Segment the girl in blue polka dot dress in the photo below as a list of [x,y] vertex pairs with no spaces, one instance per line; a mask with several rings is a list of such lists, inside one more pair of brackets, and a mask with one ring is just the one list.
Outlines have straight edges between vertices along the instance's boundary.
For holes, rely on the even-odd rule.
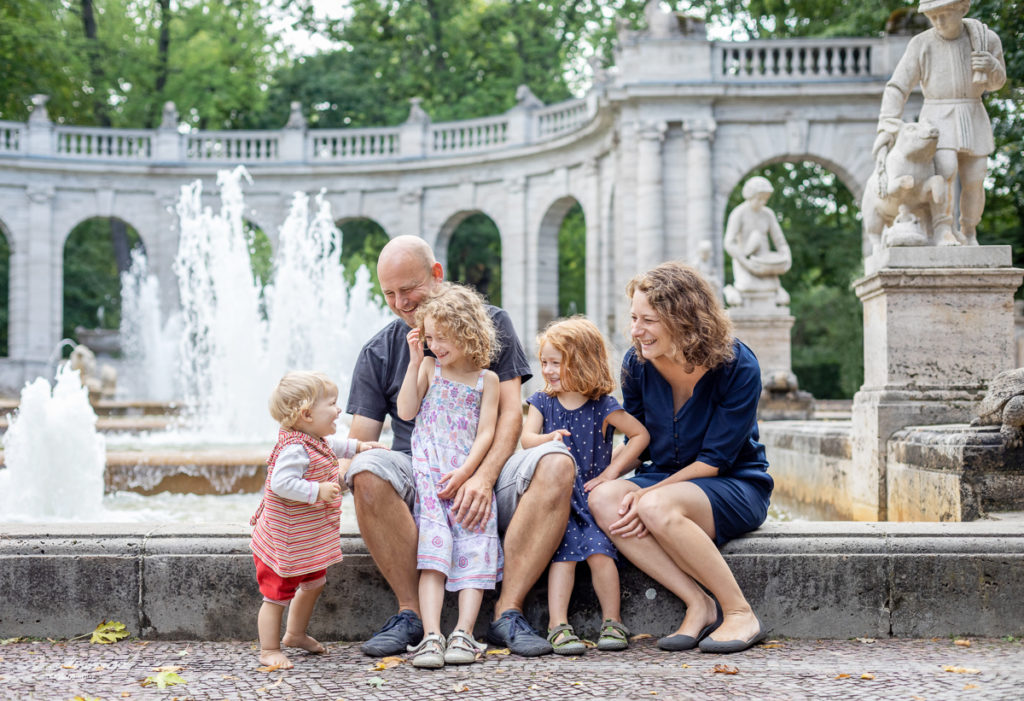
[[[590,567],[593,583],[602,611],[603,622],[597,646],[599,650],[624,650],[628,645],[628,631],[620,619],[620,594],[615,548],[596,524],[587,504],[587,493],[600,483],[617,478],[636,461],[649,442],[648,432],[640,422],[625,411],[610,394],[615,388],[605,342],[598,328],[589,320],[578,316],[551,323],[536,340],[545,388],[528,399],[529,409],[521,440],[526,449],[553,440],[564,442],[575,458],[577,469],[567,530],[549,569],[549,622],[548,639],[557,655],[580,655],[588,649],[568,623],[568,606],[574,582],[576,562],[586,561]],[[616,428],[630,439],[612,459],[612,440]]]

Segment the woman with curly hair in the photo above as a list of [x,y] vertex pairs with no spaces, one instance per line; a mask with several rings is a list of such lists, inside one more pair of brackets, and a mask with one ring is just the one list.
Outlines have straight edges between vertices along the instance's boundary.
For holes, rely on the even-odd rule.
[[756,412],[761,389],[760,368],[752,351],[732,336],[731,324],[709,284],[694,268],[670,261],[634,278],[626,288],[631,302],[631,333],[633,345],[622,361],[623,408],[647,427],[651,442],[638,461],[634,478],[605,482],[592,491],[588,502],[597,521],[619,551],[641,569],[680,598],[686,606],[685,617],[674,633],[657,641],[662,650],[685,650],[699,647],[702,652],[721,653],[744,651],[767,635],[718,549],[728,540],[755,529],[764,521],[773,487],[763,446],[758,440]]

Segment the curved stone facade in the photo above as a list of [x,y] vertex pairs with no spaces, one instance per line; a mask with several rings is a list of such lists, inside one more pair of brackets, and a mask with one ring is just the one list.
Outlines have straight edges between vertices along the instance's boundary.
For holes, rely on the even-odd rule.
[[515,108],[497,117],[433,124],[415,101],[408,120],[397,127],[339,130],[307,130],[299,117],[277,132],[179,132],[173,107],[158,130],[124,130],[70,127],[52,124],[40,99],[28,123],[0,122],[0,227],[11,247],[9,355],[0,384],[15,386],[38,372],[60,339],[63,247],[70,230],[89,217],[119,217],[138,230],[170,306],[176,299],[171,263],[178,243],[173,205],[181,185],[202,178],[207,193],[213,191],[217,170],[244,163],[255,180],[246,190],[247,217],[274,238],[295,191],[325,192],[337,221],[361,217],[376,220],[390,236],[412,233],[425,237],[445,262],[448,239],[462,218],[479,211],[493,219],[502,237],[502,299],[522,337],[528,339],[557,312],[557,233],[566,210],[578,201],[586,221],[586,311],[621,350],[625,283],[636,272],[669,258],[693,259],[700,241],[712,241],[716,269],[722,266],[721,237],[727,197],[751,170],[772,162],[811,160],[831,169],[858,199],[872,167],[870,154],[882,88],[907,38],[716,42],[684,34],[622,32],[613,71],[599,75],[586,97],[545,107],[524,90]]

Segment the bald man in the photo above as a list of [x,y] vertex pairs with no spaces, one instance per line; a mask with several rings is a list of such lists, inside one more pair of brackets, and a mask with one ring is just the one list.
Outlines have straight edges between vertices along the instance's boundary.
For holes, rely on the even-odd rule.
[[[419,304],[443,278],[443,270],[426,241],[414,236],[399,236],[389,242],[379,254],[377,272],[386,302],[398,318],[366,342],[354,368],[347,410],[353,417],[349,437],[362,441],[379,439],[385,417],[390,415],[394,439],[391,450],[376,449],[359,454],[346,469],[345,481],[353,492],[360,532],[376,564],[398,599],[398,612],[360,649],[370,657],[400,654],[423,638],[423,628],[419,615],[417,557],[418,531],[411,512],[416,499],[409,445],[413,424],[397,417],[396,401],[408,363],[407,335]],[[552,653],[551,643],[534,631],[522,614],[523,599],[546,567],[565,533],[576,466],[566,446],[556,441],[514,454],[522,427],[521,383],[531,377],[528,360],[507,313],[497,307],[487,306],[498,333],[500,353],[490,367],[500,378],[498,426],[489,452],[473,476],[461,486],[452,502],[458,521],[471,530],[489,518],[492,490],[496,496],[499,530],[503,535],[505,556],[504,576],[487,640],[525,657]]]

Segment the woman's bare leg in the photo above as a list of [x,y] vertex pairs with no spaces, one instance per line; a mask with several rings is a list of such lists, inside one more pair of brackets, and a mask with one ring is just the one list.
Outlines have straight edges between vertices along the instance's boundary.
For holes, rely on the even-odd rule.
[[[649,535],[641,538],[609,535],[617,549],[639,568],[681,599],[687,607],[684,618],[674,634],[683,634],[696,637],[702,629],[716,619],[715,603],[696,583],[691,576],[682,571],[665,551],[657,539]],[[622,516],[618,512],[622,498],[627,492],[638,490],[638,486],[626,480],[617,480],[601,484],[591,492],[589,499],[590,509],[600,527],[608,534],[608,527]]]
[[709,636],[715,641],[748,640],[759,632],[759,623],[713,539],[715,531],[711,506],[705,493],[695,484],[683,482],[664,486],[643,495],[639,500],[638,509],[642,521],[677,567],[706,587],[723,608],[724,622]]

